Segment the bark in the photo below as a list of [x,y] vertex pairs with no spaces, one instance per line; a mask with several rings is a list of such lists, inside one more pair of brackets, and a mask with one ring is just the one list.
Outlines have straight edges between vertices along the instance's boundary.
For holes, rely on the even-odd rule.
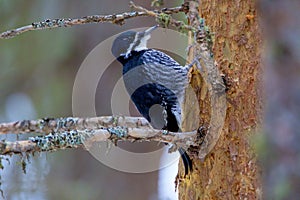
[[[218,65],[219,70],[224,74],[228,86],[227,97],[227,106],[225,123],[223,127],[221,135],[215,147],[206,157],[202,162],[198,157],[194,156],[193,160],[194,164],[194,169],[191,175],[179,180],[179,199],[260,199],[262,194],[259,173],[260,172],[254,152],[253,147],[250,142],[253,135],[258,131],[261,121],[261,113],[262,105],[260,97],[261,69],[260,61],[261,59],[261,48],[262,44],[255,1],[230,1],[204,0],[199,2],[199,16],[205,19],[206,24],[214,35],[214,43],[213,48],[214,58]],[[203,90],[205,90],[205,84],[200,74],[192,71],[191,75],[191,79],[193,87],[197,93],[200,107],[199,119],[200,125],[204,126],[208,124],[208,119],[211,119],[209,108],[210,102],[207,92],[203,99]],[[192,20],[190,15],[189,21],[192,25],[197,20]],[[190,5],[197,2],[191,1]],[[194,53],[190,50],[190,56]]]

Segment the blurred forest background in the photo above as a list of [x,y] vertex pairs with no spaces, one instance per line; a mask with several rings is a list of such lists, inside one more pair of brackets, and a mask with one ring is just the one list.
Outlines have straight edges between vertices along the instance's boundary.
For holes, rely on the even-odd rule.
[[[61,117],[72,116],[72,92],[74,80],[78,69],[85,58],[94,47],[109,37],[129,29],[156,25],[154,18],[140,17],[128,20],[122,27],[107,23],[83,25],[66,28],[29,32],[8,40],[0,40],[0,122],[6,122],[25,119],[34,119],[48,117]],[[297,1],[276,1],[260,0],[259,5],[263,30],[266,41],[264,48],[265,52],[265,61],[262,75],[266,91],[262,91],[266,105],[265,122],[265,135],[254,141],[257,145],[263,163],[263,181],[265,193],[269,199],[297,199],[299,195],[299,135],[299,79],[299,39],[300,27],[298,18],[300,5]],[[132,174],[120,172],[105,166],[95,159],[89,152],[79,149],[73,149],[49,153],[41,153],[27,159],[20,156],[11,156],[8,161],[3,160],[4,169],[0,170],[1,180],[1,189],[8,200],[31,199],[150,199],[160,199],[158,186],[159,178],[158,172],[154,172],[142,174]],[[88,15],[120,13],[131,10],[128,6],[129,1],[88,0],[84,1],[74,0],[50,1],[42,0],[19,1],[15,0],[1,0],[0,5],[0,32],[50,18],[75,18]],[[97,96],[97,115],[111,115],[107,95],[113,86],[116,77],[120,76],[120,65],[108,69],[106,78],[102,79]],[[164,7],[178,6],[182,1],[166,1]],[[136,0],[136,4],[150,8],[150,2]],[[163,188],[164,193],[173,193],[174,185],[172,180],[169,189]],[[6,135],[0,139],[17,140],[16,136]],[[22,169],[22,162],[26,159],[26,175]],[[175,199],[167,194],[163,199]],[[21,134],[18,139],[25,138]]]
[[[69,28],[60,28],[49,30],[36,31],[23,34],[15,38],[6,40],[0,40],[0,81],[0,122],[5,122],[26,119],[34,119],[48,117],[63,117],[72,116],[72,87],[77,71],[87,54],[100,42],[113,35],[128,29],[152,26],[156,23],[153,18],[145,17],[140,17],[125,21],[125,25],[121,26],[105,23],[76,26]],[[4,192],[5,199],[138,199],[158,199],[158,173],[154,172],[143,174],[135,174],[123,173],[109,168],[97,161],[89,152],[79,149],[75,149],[48,153],[41,153],[27,159],[26,175],[22,172],[21,162],[23,158],[19,156],[14,156],[3,162],[4,168],[1,172],[1,188]],[[58,18],[74,18],[88,15],[120,13],[131,10],[128,6],[129,1],[88,0],[83,2],[78,0],[53,1],[41,0],[22,1],[10,0],[1,0],[0,5],[0,32],[47,19]],[[107,106],[110,99],[101,99],[101,104],[97,104],[97,115],[111,115],[110,110]],[[105,88],[111,89],[110,80],[116,75],[120,76],[120,68],[109,70],[105,86],[101,88],[105,94]],[[165,7],[179,6],[180,1],[166,1]],[[150,9],[150,2],[140,1],[134,2]],[[16,136],[8,135],[0,139],[15,140]],[[172,180],[171,187],[175,188]]]

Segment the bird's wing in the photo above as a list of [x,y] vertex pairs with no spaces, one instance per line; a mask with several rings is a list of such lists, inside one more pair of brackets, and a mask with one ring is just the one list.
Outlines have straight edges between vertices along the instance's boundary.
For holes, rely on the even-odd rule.
[[148,81],[151,81],[155,83],[160,84],[164,86],[169,89],[177,95],[181,96],[182,89],[186,87],[188,82],[188,78],[187,77],[188,71],[187,67],[181,65],[172,58],[166,54],[160,51],[152,49],[148,49],[140,58],[141,62],[144,65],[140,67],[143,69],[144,78]]
[[148,82],[152,82],[161,85],[166,88],[170,90],[175,95],[177,99],[177,103],[172,106],[171,111],[176,118],[179,128],[181,124],[181,106],[183,102],[185,89],[188,84],[188,76],[187,78],[188,71],[188,67],[182,66],[172,58],[166,54],[160,51],[152,49],[148,49],[139,59],[142,60],[143,66],[141,66],[142,71],[144,76],[144,81]]

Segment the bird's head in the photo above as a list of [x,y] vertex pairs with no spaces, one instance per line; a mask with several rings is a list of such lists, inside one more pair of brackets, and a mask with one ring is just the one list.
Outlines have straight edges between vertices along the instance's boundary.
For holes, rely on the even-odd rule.
[[150,38],[151,36],[151,32],[156,29],[159,26],[157,25],[141,32],[129,31],[128,31],[121,34],[114,40],[111,50],[113,55],[117,58],[120,56],[123,56],[128,57],[132,51],[140,51],[146,49],[147,49],[147,42]]

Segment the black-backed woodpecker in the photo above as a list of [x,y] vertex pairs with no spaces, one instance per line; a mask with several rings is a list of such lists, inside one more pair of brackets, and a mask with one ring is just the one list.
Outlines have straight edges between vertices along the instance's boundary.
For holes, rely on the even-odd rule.
[[[121,34],[114,40],[111,51],[112,53],[123,66],[123,77],[126,89],[139,112],[149,121],[154,128],[162,129],[174,132],[178,132],[180,130],[181,122],[181,107],[184,97],[185,88],[188,84],[188,67],[182,66],[168,55],[158,50],[147,48],[147,42],[150,38],[150,33],[159,26],[155,26],[141,32],[128,31]],[[186,175],[192,170],[192,161],[184,150],[180,147],[179,151],[183,160]]]

